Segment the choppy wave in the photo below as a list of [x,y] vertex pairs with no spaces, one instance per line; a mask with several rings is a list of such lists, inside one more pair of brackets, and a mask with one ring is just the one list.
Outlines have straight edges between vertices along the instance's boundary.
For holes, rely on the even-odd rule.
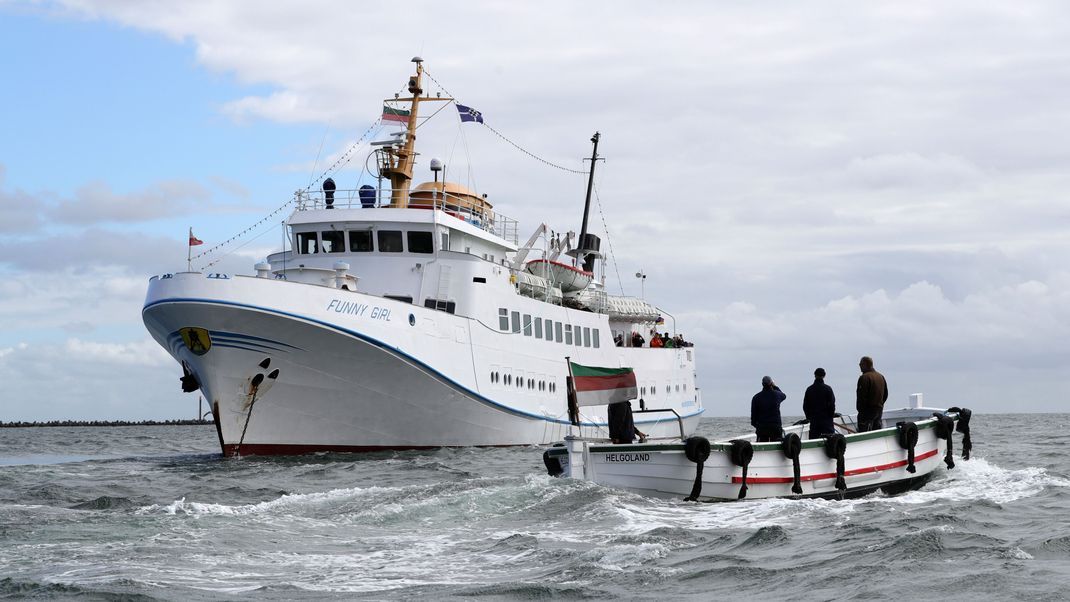
[[[206,428],[203,451],[195,447],[166,457],[141,454],[145,433],[129,444],[138,453],[126,454],[121,440],[97,451],[117,458],[74,463],[0,466],[0,565],[8,579],[0,582],[0,597],[93,598],[149,596],[179,599],[251,596],[286,599],[355,598],[594,598],[760,596],[768,593],[801,598],[898,597],[905,586],[936,581],[954,588],[911,589],[912,596],[928,600],[945,596],[1004,597],[1027,591],[1035,599],[1055,599],[1070,580],[1070,539],[1055,528],[1070,509],[1070,479],[1046,438],[1035,442],[1005,434],[1007,444],[978,446],[976,458],[937,473],[924,488],[896,496],[877,494],[850,500],[756,500],[706,505],[651,498],[633,492],[545,476],[537,448],[452,450],[365,455],[333,454],[295,458],[226,460],[210,453],[215,434]],[[1002,581],[968,577],[1000,573]]]

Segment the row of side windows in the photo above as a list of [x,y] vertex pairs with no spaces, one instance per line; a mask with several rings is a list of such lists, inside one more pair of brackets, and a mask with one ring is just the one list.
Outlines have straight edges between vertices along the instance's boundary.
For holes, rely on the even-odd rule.
[[518,388],[527,388],[533,390],[537,389],[541,392],[545,392],[556,393],[556,383],[553,381],[534,378],[525,378],[521,375],[514,376],[508,373],[503,373],[495,370],[490,373],[490,379],[493,384],[502,384],[506,386],[515,386]]
[[578,346],[600,348],[600,332],[598,328],[582,327],[542,318],[520,313],[516,311],[511,311],[506,308],[499,308],[499,329],[503,332],[521,333],[525,336],[533,336],[538,339]]
[[402,253],[406,251],[406,241],[408,253],[430,254],[434,252],[433,233],[428,231],[411,231],[403,232],[399,230],[354,230],[346,231],[330,230],[318,232],[296,232],[296,248],[298,254],[343,253],[347,251],[346,243],[348,239],[348,251],[354,253],[378,251],[384,253]]

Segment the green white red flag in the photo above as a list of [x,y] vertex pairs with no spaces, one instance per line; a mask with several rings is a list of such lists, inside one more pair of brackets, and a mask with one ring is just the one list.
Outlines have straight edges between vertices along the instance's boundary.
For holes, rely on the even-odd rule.
[[581,406],[604,405],[632,400],[638,397],[638,389],[634,372],[631,367],[620,368],[590,367],[570,362],[577,405]]
[[409,110],[395,109],[384,105],[383,109],[382,120],[403,123],[408,123],[411,113]]

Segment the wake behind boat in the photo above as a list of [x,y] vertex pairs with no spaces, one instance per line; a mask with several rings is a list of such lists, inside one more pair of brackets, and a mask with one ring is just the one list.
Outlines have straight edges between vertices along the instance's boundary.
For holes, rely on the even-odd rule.
[[[425,92],[422,58],[406,85],[410,96],[387,99],[382,120],[404,127],[388,139],[374,142],[369,162],[377,168],[375,183],[342,190],[328,177],[319,190],[299,190],[286,225],[290,247],[256,265],[256,275],[207,274],[191,270],[151,278],[142,315],[151,336],[181,364],[184,391],[202,390],[210,405],[223,454],[287,454],[320,451],[362,451],[450,446],[543,444],[562,439],[571,425],[558,402],[567,374],[559,359],[566,354],[596,365],[641,365],[640,386],[661,404],[679,411],[685,432],[692,433],[703,410],[695,379],[695,348],[657,349],[633,345],[633,334],[646,333],[660,322],[662,310],[640,298],[608,295],[599,237],[586,230],[599,134],[595,134],[581,234],[556,235],[544,224],[520,247],[517,222],[496,211],[485,195],[453,182],[440,181],[442,162],[430,160],[431,180],[413,187],[417,120],[423,103],[455,102],[447,95]],[[606,414],[595,412],[581,425],[591,434],[606,433]],[[643,425],[655,435],[667,435],[678,427],[661,419]],[[461,123],[484,123],[482,113],[458,104]]]
[[827,438],[803,440],[809,427],[802,424],[786,427],[783,441],[756,443],[754,434],[711,442],[703,437],[681,435],[675,440],[616,445],[605,439],[571,436],[543,453],[549,475],[589,480],[606,486],[625,488],[659,496],[680,497],[690,501],[716,501],[778,497],[814,497],[831,498],[854,497],[878,491],[897,493],[924,485],[941,466],[953,469],[953,431],[963,432],[962,457],[968,460],[972,445],[969,426],[971,411],[964,408],[939,409],[922,407],[921,394],[912,395],[910,407],[884,412],[884,422],[893,426],[874,431],[856,432],[855,416],[842,416],[836,426],[838,432]]

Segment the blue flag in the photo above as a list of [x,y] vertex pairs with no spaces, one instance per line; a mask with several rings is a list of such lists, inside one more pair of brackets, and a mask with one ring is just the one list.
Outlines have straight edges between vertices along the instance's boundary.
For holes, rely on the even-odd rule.
[[483,117],[481,112],[472,108],[463,105],[457,104],[457,110],[458,108],[460,118],[462,122],[469,122],[474,121],[480,123],[484,123]]

